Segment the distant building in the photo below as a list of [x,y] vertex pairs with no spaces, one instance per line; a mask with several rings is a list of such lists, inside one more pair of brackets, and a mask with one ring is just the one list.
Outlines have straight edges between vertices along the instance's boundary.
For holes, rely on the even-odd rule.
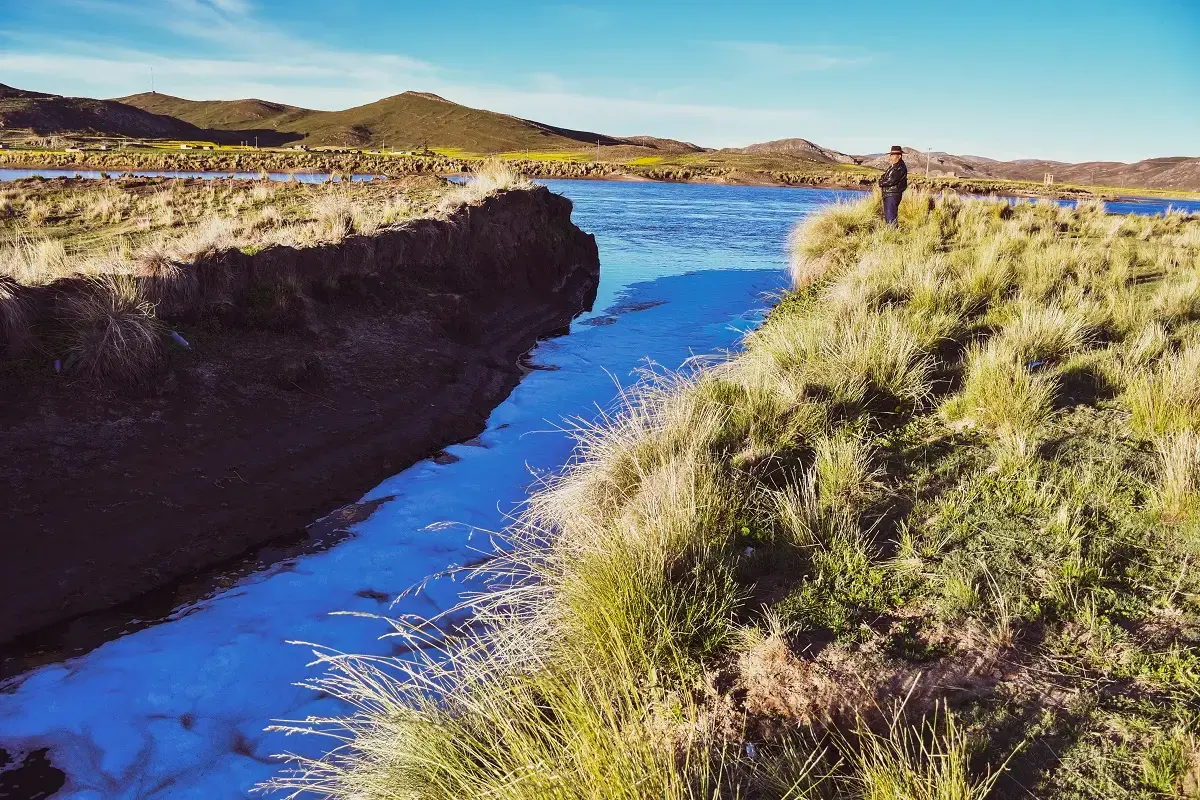
[[70,146],[65,147],[65,152],[72,153],[81,153],[84,151],[80,147]]
[[187,144],[182,144],[178,146],[180,147],[178,148],[182,150],[191,149],[191,145]]

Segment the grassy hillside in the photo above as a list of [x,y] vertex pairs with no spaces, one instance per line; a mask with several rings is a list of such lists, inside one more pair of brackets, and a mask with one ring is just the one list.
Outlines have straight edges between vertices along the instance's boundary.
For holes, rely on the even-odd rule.
[[143,94],[122,98],[123,102],[158,113],[171,114],[199,126],[218,128],[261,128],[294,135],[293,139],[310,146],[387,147],[391,149],[415,149],[425,145],[456,149],[473,153],[492,153],[519,150],[552,150],[619,143],[612,136],[572,131],[489,111],[469,108],[427,93],[408,92],[344,111],[314,111],[257,100],[223,101],[194,101],[162,95]]
[[314,112],[297,107],[254,99],[231,101],[194,101],[154,92],[146,92],[116,99],[120,102],[157,114],[172,116],[201,128],[222,130],[241,129],[276,129],[281,125]]
[[329,654],[322,689],[354,702],[358,715],[315,725],[347,737],[348,745],[277,783],[337,798],[845,798],[1160,797],[1193,794],[1200,783],[1200,273],[1200,219],[1107,217],[1098,203],[1067,211],[1052,203],[1018,205],[917,195],[905,201],[899,231],[880,226],[878,198],[832,209],[805,223],[795,242],[794,288],[732,361],[641,387],[613,417],[580,429],[577,461],[539,490],[497,554],[475,574],[492,581],[489,592],[468,602],[476,622],[446,640],[434,626],[396,622],[413,646],[396,663]]
[[819,162],[852,164],[856,163],[856,159],[849,155],[823,147],[805,139],[797,138],[790,138],[756,144],[731,151],[750,154],[777,155],[788,155]]
[[24,130],[36,135],[54,135],[72,133],[96,133],[135,138],[157,138],[194,139],[204,138],[203,132],[188,122],[113,101],[66,97],[16,89],[0,84],[0,130],[11,132]]

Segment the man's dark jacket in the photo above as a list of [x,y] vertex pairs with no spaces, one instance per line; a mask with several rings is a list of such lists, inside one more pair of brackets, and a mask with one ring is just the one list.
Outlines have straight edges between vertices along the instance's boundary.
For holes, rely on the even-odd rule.
[[907,167],[903,159],[894,164],[890,165],[883,173],[879,179],[879,185],[884,196],[895,195],[901,195],[907,188]]

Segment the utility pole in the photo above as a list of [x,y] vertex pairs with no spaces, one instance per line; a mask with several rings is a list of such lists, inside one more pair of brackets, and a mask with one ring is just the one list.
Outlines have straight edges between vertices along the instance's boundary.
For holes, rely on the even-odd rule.
[[258,137],[256,134],[255,139],[255,149],[258,149]]
[[927,159],[925,177],[927,179],[929,178],[930,170],[930,164],[931,152],[927,149],[926,153]]
[[601,145],[599,138],[597,141],[596,162],[599,163],[601,159],[600,155],[600,151]]

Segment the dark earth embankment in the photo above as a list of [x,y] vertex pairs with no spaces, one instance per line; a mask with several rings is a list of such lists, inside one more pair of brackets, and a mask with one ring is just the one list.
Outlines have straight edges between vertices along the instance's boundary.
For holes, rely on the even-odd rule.
[[[564,330],[594,299],[600,270],[595,240],[570,223],[571,201],[540,188],[499,193],[443,218],[422,219],[374,234],[310,248],[272,247],[250,255],[233,249],[209,255],[168,278],[139,278],[147,295],[159,298],[159,317],[188,340],[191,350],[172,344],[163,368],[150,385],[132,392],[52,373],[47,359],[0,362],[0,459],[6,474],[0,485],[0,584],[4,592],[0,642],[118,603],[290,533],[358,497],[376,483],[451,443],[474,437],[521,377],[520,358],[540,337]],[[25,291],[42,339],[53,340],[56,309],[89,286],[76,278]]]

